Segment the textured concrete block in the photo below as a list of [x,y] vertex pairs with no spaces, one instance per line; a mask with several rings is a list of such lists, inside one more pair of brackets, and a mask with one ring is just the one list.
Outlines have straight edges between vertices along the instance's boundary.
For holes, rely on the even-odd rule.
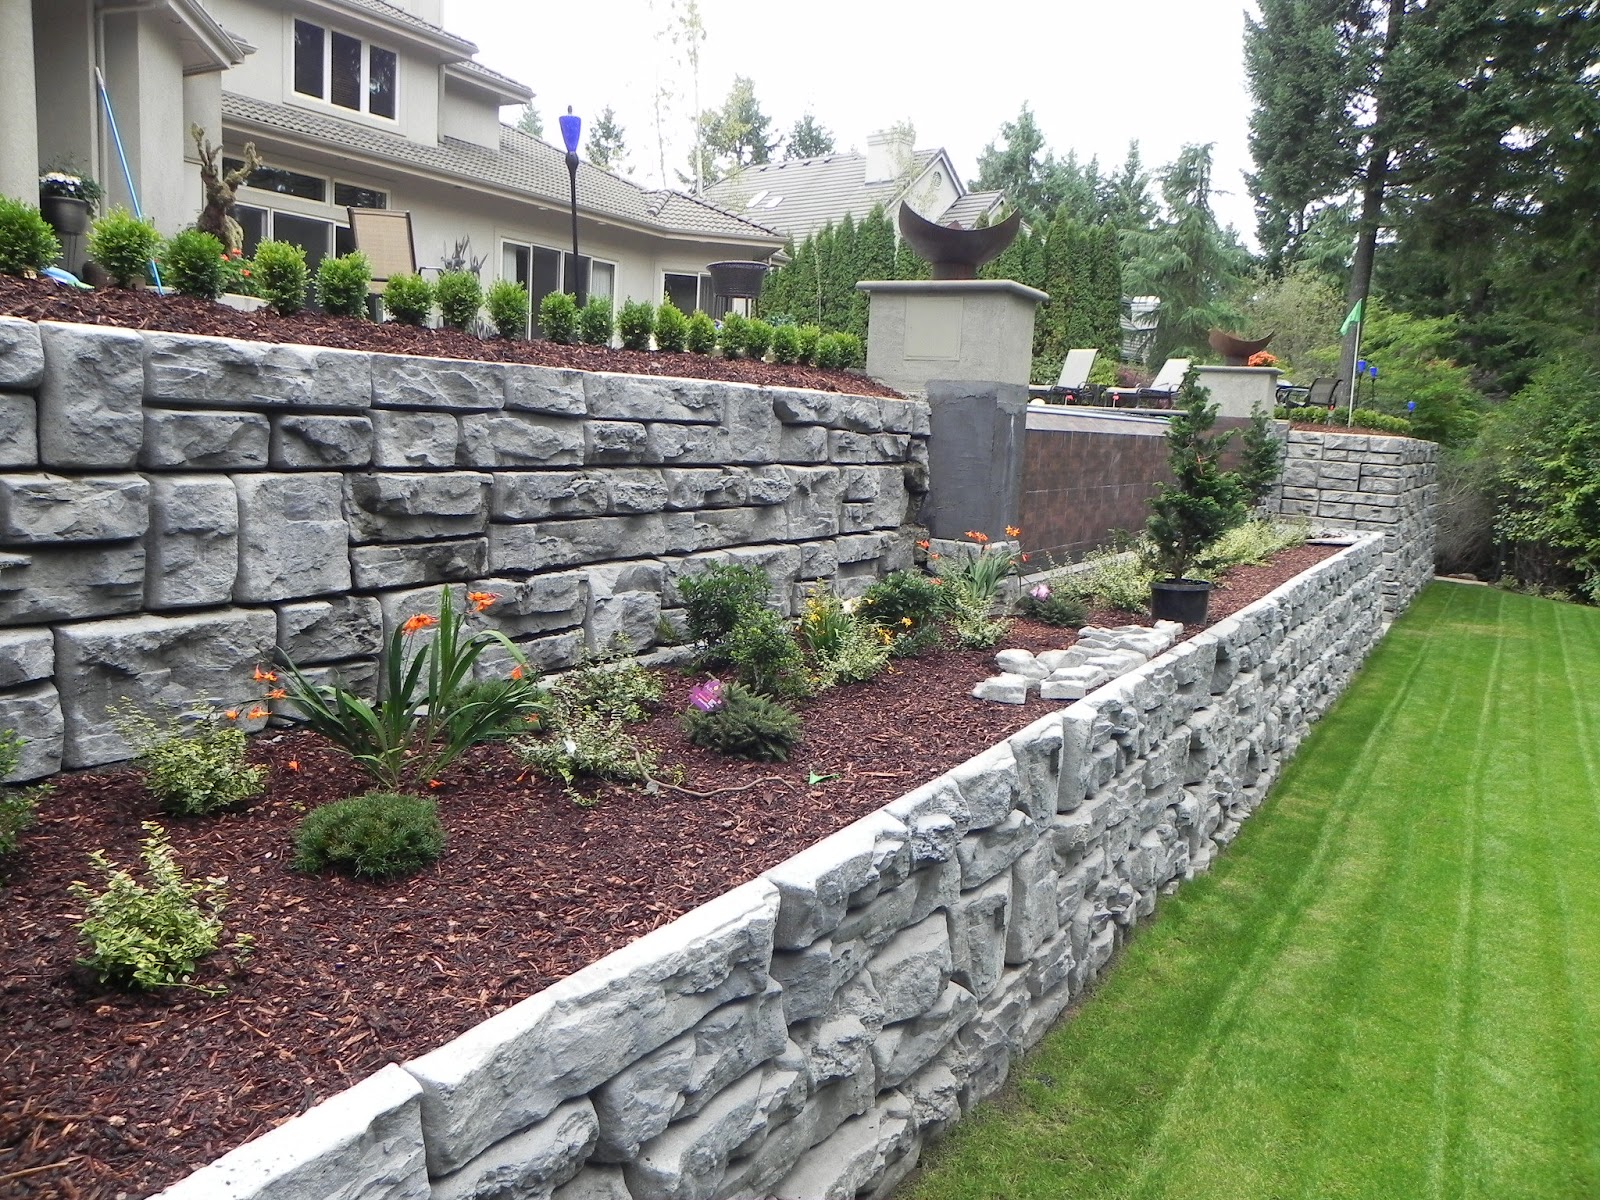
[[44,323],[39,328],[47,368],[38,393],[40,462],[47,467],[81,469],[128,469],[136,464],[143,440],[142,391],[143,336],[132,331],[84,325]]
[[446,472],[430,474],[360,474],[343,476],[345,510],[350,526],[351,539],[356,542],[413,540],[463,536],[484,531],[488,520],[488,493],[492,480],[488,474],[467,472]]
[[30,390],[40,385],[44,372],[44,357],[38,323],[11,317],[2,317],[0,321],[0,388],[15,388],[21,390]]
[[495,571],[530,572],[586,563],[655,556],[664,553],[680,553],[693,547],[693,524],[689,514],[649,514],[629,517],[611,517],[514,525],[490,526],[490,568]]
[[64,723],[57,689],[50,683],[41,683],[19,690],[0,694],[0,730],[14,730],[23,741],[16,768],[0,782],[17,783],[45,777],[56,773],[62,768]]
[[138,463],[146,469],[248,469],[265,467],[269,461],[270,430],[267,418],[257,413],[146,408],[144,412],[144,437]]
[[457,411],[488,411],[501,409],[504,404],[502,369],[498,364],[460,360],[426,358],[413,356],[374,354],[371,358],[371,403],[374,408],[424,408]]
[[238,495],[240,564],[234,598],[243,603],[257,603],[347,592],[352,585],[348,553],[349,531],[344,517],[339,474],[286,474],[238,475],[232,477]]
[[54,638],[48,629],[21,629],[0,632],[0,688],[9,688],[34,681],[50,679],[54,673]]
[[580,421],[513,414],[466,414],[461,419],[461,460],[463,464],[478,467],[544,467],[578,465],[584,461],[583,425]]
[[331,662],[377,654],[382,646],[381,610],[377,599],[369,597],[345,596],[326,600],[308,601],[282,605],[277,608],[277,645],[296,664]]
[[585,444],[585,462],[593,464],[637,463],[644,460],[647,438],[646,427],[641,423],[618,421],[584,421],[583,425]]
[[898,820],[881,811],[861,819],[767,871],[763,877],[773,883],[782,898],[775,943],[780,949],[802,949],[837,928],[844,919],[851,897],[877,881],[886,854],[908,843],[911,831]]
[[655,423],[646,426],[646,439],[640,461],[652,464],[691,466],[747,461],[764,462],[772,460],[758,456],[746,460],[741,449],[735,445],[727,427],[717,426]]
[[354,585],[358,588],[370,589],[469,580],[480,576],[488,570],[488,538],[480,536],[414,543],[386,543],[351,547],[349,554]]
[[589,607],[589,572],[574,571],[563,573],[541,575],[521,580],[498,578],[478,579],[472,589],[493,594],[498,598],[483,616],[485,623],[512,638],[570,628],[585,622]]
[[449,468],[456,465],[460,440],[460,419],[452,413],[396,411],[377,409],[370,414],[374,433],[373,465],[387,468]]
[[636,652],[654,643],[662,608],[661,599],[665,584],[664,567],[655,561],[634,563],[598,565],[587,570],[590,600],[586,625],[591,647],[600,653],[627,646]]
[[609,420],[638,421],[663,421],[716,424],[723,419],[725,398],[731,389],[728,385],[712,381],[656,376],[640,376],[600,373],[584,373],[583,378],[588,416]]
[[22,625],[138,611],[143,602],[145,574],[145,546],[138,540],[107,545],[32,547],[24,551],[0,551],[0,625]]
[[185,475],[150,477],[150,522],[146,560],[146,605],[153,608],[227,604],[231,599],[238,571],[238,506],[236,492],[228,476]]
[[645,468],[632,469],[616,469],[606,472],[606,480],[610,490],[610,511],[620,515],[639,514],[658,512],[667,507],[668,493],[660,471]]
[[148,485],[141,476],[64,477],[53,475],[0,475],[0,539],[13,545],[48,544],[126,540],[142,536],[148,524]]
[[510,522],[536,521],[555,516],[597,516],[605,514],[610,508],[609,471],[495,472],[491,495],[491,516],[495,521]]
[[555,1188],[573,1178],[593,1150],[598,1130],[594,1106],[586,1099],[569,1102],[532,1127],[504,1139],[456,1171],[432,1183],[431,1200],[509,1200],[514,1197],[541,1200],[550,1197]]
[[341,411],[365,409],[370,403],[372,391],[371,357],[364,352],[165,333],[146,333],[144,337],[143,392],[151,400],[231,408],[292,408],[302,411]]
[[33,396],[17,393],[0,393],[0,467],[33,469],[38,466],[37,406]]
[[584,389],[585,372],[520,364],[507,364],[503,369],[505,409],[515,411],[523,411],[558,416],[582,416],[586,412]]
[[270,465],[275,469],[337,469],[367,466],[372,460],[374,441],[372,423],[368,417],[306,414],[280,414],[273,417]]

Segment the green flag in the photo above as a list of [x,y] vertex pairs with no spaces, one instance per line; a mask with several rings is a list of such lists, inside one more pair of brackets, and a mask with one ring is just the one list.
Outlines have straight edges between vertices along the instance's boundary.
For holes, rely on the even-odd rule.
[[1354,326],[1359,325],[1362,320],[1362,313],[1364,300],[1358,300],[1352,308],[1341,326],[1339,332],[1341,337],[1346,336]]

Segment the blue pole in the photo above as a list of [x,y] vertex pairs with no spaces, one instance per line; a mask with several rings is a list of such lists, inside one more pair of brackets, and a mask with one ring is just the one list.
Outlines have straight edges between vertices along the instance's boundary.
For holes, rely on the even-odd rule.
[[[102,72],[97,64],[95,71],[98,87],[133,206],[135,215],[138,219],[143,220],[143,215],[139,200]],[[164,291],[159,272],[158,265],[152,257],[149,264],[158,294],[164,296]]]

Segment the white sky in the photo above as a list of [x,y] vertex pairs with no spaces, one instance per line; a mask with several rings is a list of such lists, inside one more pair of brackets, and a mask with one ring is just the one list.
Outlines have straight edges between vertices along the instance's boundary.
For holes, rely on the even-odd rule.
[[[1185,142],[1215,142],[1214,202],[1218,216],[1253,244],[1254,216],[1242,172],[1250,166],[1246,142],[1249,105],[1241,52],[1246,0],[1014,0],[1010,3],[894,3],[887,0],[700,0],[706,34],[700,69],[700,108],[714,107],[725,97],[736,73],[752,77],[759,104],[782,132],[808,109],[833,133],[840,149],[864,148],[867,134],[908,118],[916,126],[918,147],[944,146],[965,181],[975,174],[978,154],[1028,101],[1052,151],[1099,157],[1102,167],[1121,165],[1129,139],[1138,138],[1147,169],[1167,163]],[[667,20],[669,0],[568,0],[563,5],[513,0],[445,0],[443,25],[480,45],[479,61],[533,87],[549,140],[560,143],[555,118],[569,103],[586,123],[608,103],[624,126],[631,176],[650,187],[660,183],[652,100],[659,81],[674,92],[666,165],[671,186],[678,186],[672,172],[686,167],[691,135],[691,77],[660,30]]]

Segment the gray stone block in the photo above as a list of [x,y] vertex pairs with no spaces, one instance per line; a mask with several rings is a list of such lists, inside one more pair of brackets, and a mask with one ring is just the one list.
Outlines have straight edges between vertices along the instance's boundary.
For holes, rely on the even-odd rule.
[[829,449],[827,430],[817,425],[786,426],[780,432],[776,453],[778,462],[797,464],[820,464],[828,461]]
[[50,679],[54,673],[54,645],[52,633],[47,629],[0,630],[0,688],[9,688],[34,681]]
[[488,492],[493,479],[486,473],[448,472],[431,474],[359,474],[343,476],[346,515],[349,523],[352,542],[415,540],[464,536],[484,531],[488,520]]
[[303,411],[342,411],[367,409],[372,395],[371,356],[364,352],[166,333],[144,334],[143,385],[145,396],[153,400],[232,408],[293,408]]
[[144,341],[138,332],[84,325],[45,323],[39,329],[47,368],[38,393],[40,462],[47,467],[82,469],[128,469],[136,464],[143,440],[142,393],[142,358]]
[[382,646],[381,612],[378,600],[370,597],[344,596],[331,599],[284,604],[277,608],[277,645],[296,664],[324,663],[378,654]]
[[336,1196],[361,1197],[365,1200],[430,1200],[430,1186],[424,1158],[419,1117],[420,1087],[400,1068],[390,1064],[359,1083],[335,1095],[302,1115],[265,1133],[154,1196],[151,1200],[320,1200]]
[[493,363],[399,355],[373,354],[371,358],[371,403],[374,408],[425,408],[458,411],[490,411],[504,408],[504,391],[501,366]]
[[456,465],[460,440],[460,418],[450,413],[379,410],[372,411],[371,418],[374,433],[373,464],[378,467],[395,468],[449,468]]
[[[666,506],[675,510],[690,510],[743,506],[749,500],[753,483],[749,472],[735,468],[714,467],[694,469],[668,469],[658,472],[666,490]],[[771,495],[771,484],[779,485],[783,494],[766,503],[781,503],[793,489],[788,480],[760,481],[766,488],[762,495]]]
[[240,564],[234,598],[241,603],[257,603],[347,592],[352,584],[348,553],[349,531],[344,517],[339,474],[285,474],[237,475],[232,477],[239,499]]
[[733,455],[731,461],[745,463],[770,463],[778,461],[780,440],[784,427],[776,415],[769,395],[760,388],[730,385],[725,402],[725,426]]
[[952,972],[951,943],[945,914],[939,911],[920,923],[895,935],[868,963],[867,972],[883,1004],[883,1022],[889,1024],[910,1019],[929,1011],[937,1003]]
[[719,426],[655,423],[646,426],[646,440],[641,461],[652,464],[679,465],[710,465],[744,461],[769,462],[772,458],[758,456],[745,459],[742,449],[736,446],[727,428]]
[[466,414],[461,419],[461,462],[474,467],[544,467],[578,465],[584,461],[585,449],[583,425],[580,421],[516,414]]
[[775,943],[781,949],[802,949],[837,928],[844,919],[851,897],[879,879],[879,867],[885,847],[905,845],[911,833],[901,822],[881,811],[861,819],[770,869],[762,878],[769,880],[782,896]]
[[592,650],[605,652],[625,645],[633,651],[641,650],[655,643],[657,626],[662,610],[662,594],[665,584],[664,569],[660,563],[599,564],[587,571],[590,601],[586,626]]
[[0,319],[0,388],[33,389],[39,385],[44,376],[44,357],[38,323],[18,318],[4,317]]
[[265,467],[269,460],[270,429],[267,417],[257,413],[146,408],[144,412],[144,439],[138,462],[146,469],[186,468],[193,469],[245,469]]
[[52,775],[62,769],[64,724],[57,688],[48,682],[0,694],[0,730],[13,730],[23,740],[16,768],[0,782],[20,783]]
[[471,580],[488,571],[488,538],[478,536],[417,543],[386,543],[351,547],[349,554],[354,587],[366,589]]
[[606,472],[606,481],[610,490],[610,510],[619,515],[642,514],[662,511],[667,506],[668,491],[659,471],[642,468],[638,469],[616,469]]
[[455,1172],[432,1182],[431,1200],[547,1200],[555,1188],[575,1177],[595,1145],[598,1128],[594,1106],[586,1099],[567,1102],[542,1121],[499,1142]]
[[590,1093],[625,1067],[689,1029],[722,1004],[766,991],[779,896],[772,886],[759,879],[727,893],[480,1024],[439,1049],[406,1065],[424,1088],[423,1117],[430,1172],[436,1176],[458,1169],[495,1142],[544,1118],[566,1100]]
[[148,485],[141,476],[64,477],[53,475],[0,475],[0,539],[13,545],[48,544],[126,540],[142,536],[148,524]]
[[583,1167],[576,1177],[551,1193],[551,1200],[634,1200],[626,1185],[624,1174],[621,1168],[596,1165],[592,1161]]
[[367,466],[373,459],[374,439],[371,419],[364,416],[281,414],[273,417],[270,463],[274,469],[335,469]]
[[0,625],[23,625],[139,611],[144,599],[145,547],[139,540],[108,545],[33,547],[24,552],[0,551]]
[[598,516],[606,513],[611,505],[607,481],[610,472],[597,471],[495,472],[491,493],[490,510],[493,521],[522,522],[542,520],[554,516]]
[[585,372],[521,364],[506,364],[503,369],[505,409],[515,411],[523,411],[558,416],[582,416],[586,411],[584,389]]
[[638,376],[592,372],[582,375],[588,414],[594,418],[629,421],[663,421],[716,424],[723,419],[725,399],[731,388],[727,385],[711,381],[659,376]]
[[898,1087],[930,1063],[953,1043],[958,1030],[975,1014],[977,1005],[973,995],[958,983],[947,983],[937,1002],[926,1012],[904,1022],[887,1026],[875,1041],[874,1052],[880,1087]]
[[1016,965],[1030,961],[1039,949],[1059,929],[1057,861],[1051,839],[1045,837],[1020,856],[1011,869],[1012,894],[1007,926],[1005,957],[1007,964]]
[[32,469],[38,466],[37,406],[33,396],[17,393],[0,393],[0,467]]
[[589,572],[576,571],[542,575],[520,580],[496,578],[480,579],[473,584],[473,590],[494,594],[498,599],[484,614],[484,622],[515,640],[530,634],[538,634],[572,627],[583,623],[588,613]]
[[490,561],[492,571],[532,572],[585,563],[656,556],[665,553],[680,553],[693,547],[693,522],[689,514],[675,513],[510,525],[490,526]]
[[153,609],[226,604],[231,600],[239,567],[237,494],[228,476],[181,475],[150,477],[150,528],[147,540],[146,571],[146,604]]
[[585,444],[585,462],[595,464],[637,463],[644,460],[647,440],[646,426],[635,422],[611,421],[584,421],[583,425]]
[[75,769],[128,759],[131,752],[106,715],[109,706],[125,698],[144,711],[191,711],[196,704],[231,704],[250,694],[253,667],[270,662],[277,622],[271,610],[230,609],[179,617],[145,615],[57,626],[55,633],[58,675],[74,682],[62,700],[66,726],[64,765]]

